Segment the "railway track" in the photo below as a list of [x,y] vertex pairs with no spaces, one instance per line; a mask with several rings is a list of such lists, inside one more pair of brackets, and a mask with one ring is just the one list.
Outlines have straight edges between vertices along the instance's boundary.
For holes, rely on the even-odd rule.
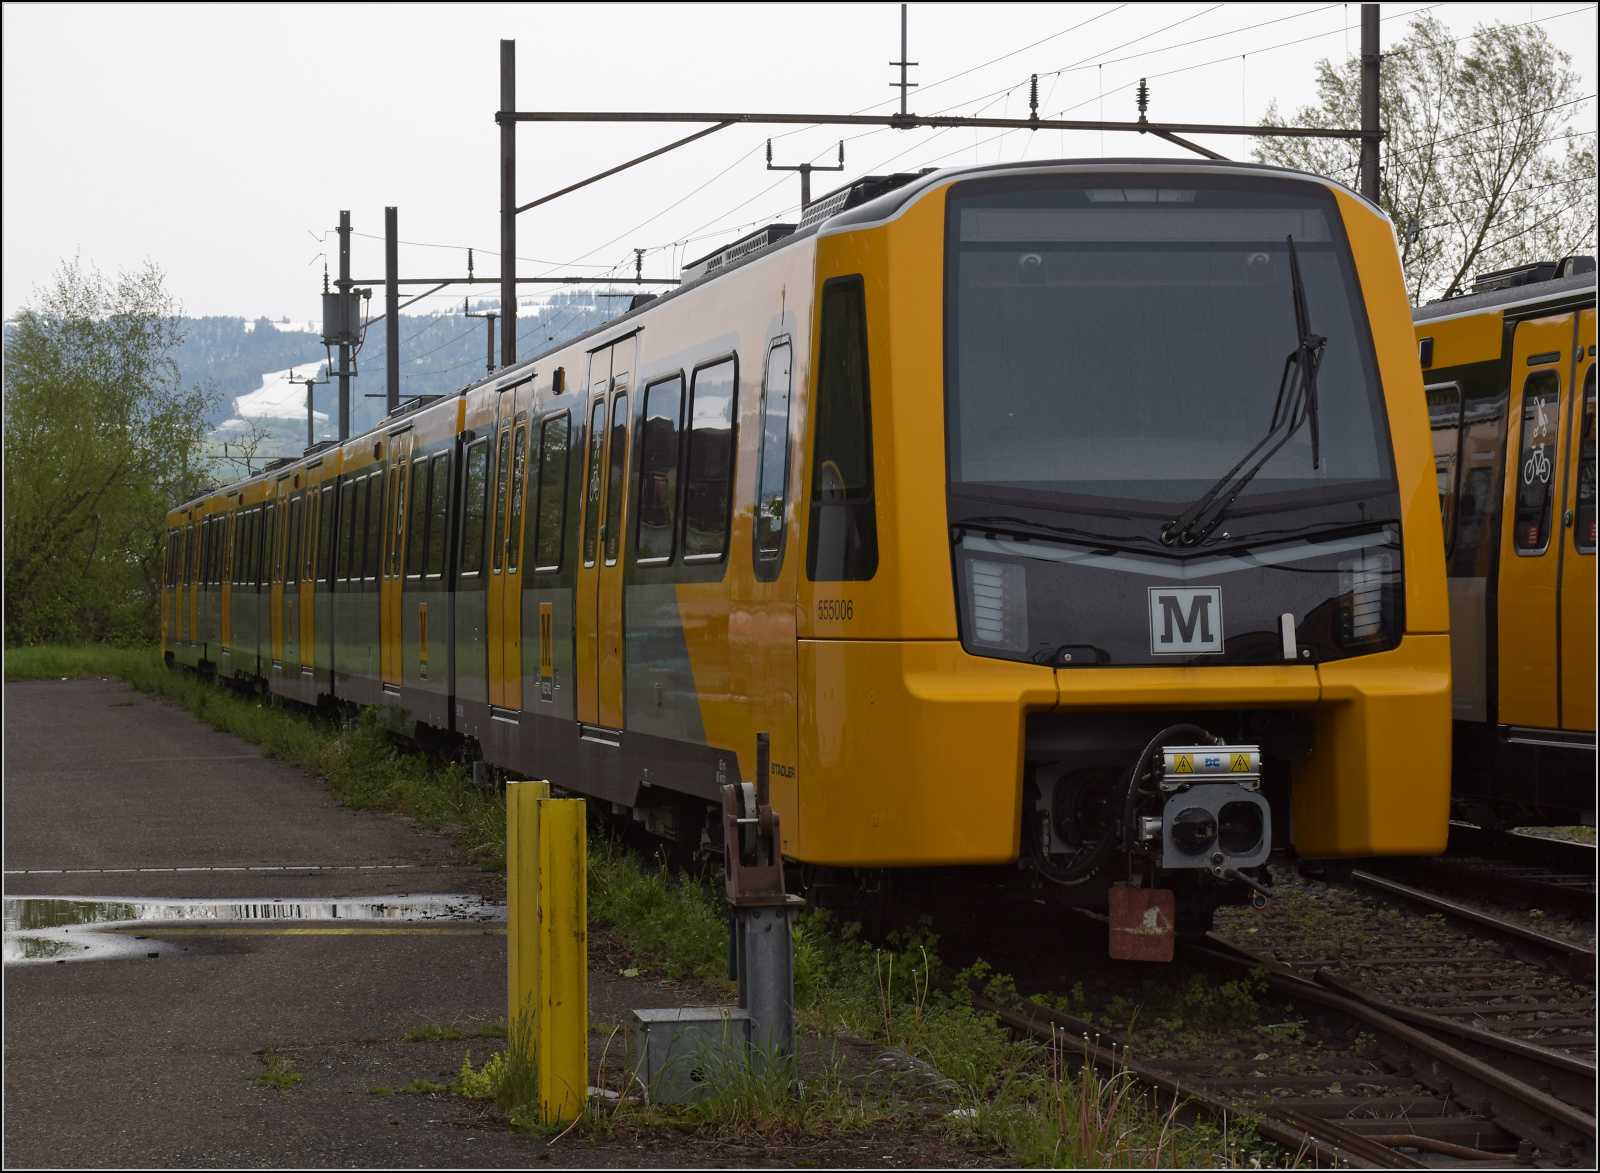
[[1124,1039],[1098,1026],[1029,1000],[1011,1008],[979,1003],[1011,1026],[1102,1066],[1122,1068],[1161,1093],[1214,1116],[1248,1111],[1263,1136],[1310,1160],[1383,1168],[1414,1168],[1461,1164],[1479,1168],[1595,1166],[1595,1017],[1592,958],[1574,967],[1568,952],[1533,949],[1513,931],[1492,932],[1483,912],[1473,920],[1364,883],[1324,885],[1285,880],[1266,910],[1230,909],[1218,914],[1218,930],[1187,950],[1188,960],[1235,978],[1256,973],[1305,1036],[1297,1042],[1176,1059],[1128,1056]]
[[1555,918],[1569,918],[1593,927],[1596,899],[1596,849],[1585,844],[1453,826],[1450,853],[1443,857],[1370,860],[1365,866],[1366,871],[1451,898],[1483,903],[1513,911],[1533,922]]

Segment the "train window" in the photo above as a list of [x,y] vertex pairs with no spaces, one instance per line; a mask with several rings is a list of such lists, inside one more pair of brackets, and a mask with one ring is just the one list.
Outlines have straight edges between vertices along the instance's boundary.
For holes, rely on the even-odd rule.
[[426,543],[425,526],[428,512],[427,499],[428,482],[426,457],[418,457],[411,465],[410,478],[409,523],[405,541],[406,575],[412,578],[420,577],[425,569]]
[[164,555],[165,560],[164,573],[164,584],[169,587],[173,585],[174,579],[174,555],[176,530],[170,527],[166,534],[166,539]]
[[334,539],[334,489],[330,486],[324,486],[320,491],[318,543],[314,572],[318,578],[331,584],[333,580],[334,567],[332,562]]
[[1560,381],[1556,371],[1545,369],[1533,372],[1525,382],[1522,400],[1522,429],[1513,525],[1513,546],[1520,556],[1540,556],[1548,548],[1552,499],[1553,475],[1559,407]]
[[680,424],[682,411],[683,381],[681,374],[649,385],[646,389],[641,439],[640,486],[636,543],[637,562],[642,565],[656,565],[671,562],[680,455]]
[[588,438],[588,455],[583,527],[583,564],[591,567],[595,562],[599,537],[601,488],[603,483],[602,459],[604,444],[604,400],[599,398],[593,403]]
[[613,398],[606,509],[605,546],[605,561],[609,566],[617,562],[621,544],[623,504],[627,463],[628,417],[626,395],[618,395]]
[[507,570],[513,573],[518,569],[522,539],[527,441],[526,413],[518,415],[512,447],[512,473],[510,489],[506,546]]
[[262,518],[262,530],[259,575],[259,581],[265,586],[276,580],[273,573],[273,559],[277,541],[277,520],[278,508],[276,502],[269,501],[265,506]]
[[866,312],[862,277],[833,278],[824,285],[818,346],[816,420],[812,459],[810,522],[807,551],[807,578],[813,581],[857,581],[873,578],[878,560],[871,435]]
[[300,549],[302,571],[301,578],[303,582],[314,582],[318,532],[320,521],[320,495],[315,487],[310,487],[306,492],[305,525],[304,534]]
[[1459,455],[1461,404],[1460,386],[1451,384],[1426,388],[1425,393],[1430,419],[1441,519],[1447,557],[1453,545],[1454,537],[1453,531]]
[[407,481],[408,465],[402,454],[393,464],[393,506],[388,536],[389,554],[384,573],[390,577],[400,577],[404,568],[402,562],[407,513]]
[[563,550],[570,425],[570,414],[563,412],[544,421],[542,426],[537,515],[536,570],[546,572],[559,570]]
[[479,439],[468,447],[464,491],[464,508],[460,562],[462,575],[476,575],[481,571],[483,558],[484,525],[488,484],[487,469],[488,444],[486,439]]
[[234,584],[242,586],[251,584],[251,541],[255,510],[241,510],[239,521],[239,534],[235,548]]
[[429,577],[439,577],[445,569],[445,546],[450,498],[449,454],[439,454],[431,460],[429,476],[429,498],[430,502],[427,539],[428,551],[425,572]]
[[690,398],[683,544],[684,562],[714,561],[722,557],[726,548],[734,464],[734,424],[737,387],[737,360],[731,357],[694,372]]
[[1578,455],[1574,540],[1577,552],[1592,555],[1596,550],[1596,366],[1592,361],[1585,375],[1582,392],[1582,419]]
[[348,568],[347,577],[349,581],[360,582],[366,571],[366,530],[368,501],[370,490],[369,477],[361,477],[352,483],[353,496],[349,515]]
[[491,564],[493,572],[498,573],[502,570],[505,548],[506,499],[509,486],[512,428],[508,425],[500,431],[496,462],[491,549]]
[[773,345],[769,351],[763,389],[762,418],[762,438],[756,507],[755,555],[761,577],[775,576],[781,560],[788,472],[788,429],[790,406],[792,346],[786,339]]
[[287,532],[283,562],[287,583],[292,584],[299,581],[300,544],[302,539],[303,497],[295,496],[289,504]]
[[364,532],[363,577],[369,581],[377,580],[382,572],[381,562],[383,534],[384,487],[385,475],[381,469],[370,474],[365,481],[367,488],[363,501]]
[[340,500],[339,521],[342,531],[337,535],[338,549],[335,556],[336,565],[335,572],[339,581],[349,581],[354,567],[359,575],[359,567],[355,560],[356,548],[355,542],[356,526],[356,481],[347,479],[341,484],[339,492]]

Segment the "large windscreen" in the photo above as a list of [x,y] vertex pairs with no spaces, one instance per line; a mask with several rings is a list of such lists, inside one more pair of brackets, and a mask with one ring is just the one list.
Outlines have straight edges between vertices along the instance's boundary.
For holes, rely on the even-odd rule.
[[1390,479],[1388,445],[1358,287],[1335,203],[1325,188],[1286,181],[1104,175],[969,183],[955,189],[948,206],[947,364],[950,478],[954,484],[1124,502],[1134,509],[1187,505],[1227,472],[1268,432],[1286,358],[1298,346],[1287,239],[1294,240],[1312,331],[1328,338],[1318,380],[1319,467],[1312,467],[1312,428],[1305,426],[1265,465],[1240,498],[1339,491]]

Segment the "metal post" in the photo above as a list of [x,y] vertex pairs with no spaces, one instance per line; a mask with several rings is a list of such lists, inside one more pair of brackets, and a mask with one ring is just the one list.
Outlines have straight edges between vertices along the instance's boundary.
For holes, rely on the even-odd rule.
[[399,296],[397,207],[389,206],[385,210],[386,251],[385,255],[386,323],[386,406],[387,412],[394,412],[399,404],[400,361],[399,346]]
[[501,313],[503,317],[501,366],[511,366],[516,360],[516,248],[515,67],[515,40],[503,39],[500,43],[500,104],[501,116],[500,139],[501,201]]
[[1380,94],[1379,4],[1361,5],[1361,129],[1364,136],[1361,140],[1360,167],[1361,194],[1375,203],[1379,201],[1379,143],[1376,135],[1380,128]]
[[314,425],[314,390],[315,382],[313,378],[305,380],[306,396],[307,422],[307,437],[306,444],[307,450],[315,444]]
[[339,277],[336,283],[342,320],[341,325],[341,342],[338,349],[338,391],[339,437],[340,442],[348,440],[350,433],[350,376],[349,371],[350,345],[348,340],[353,323],[349,321],[349,295],[352,284],[350,277],[350,211],[341,210],[339,224]]
[[492,374],[494,369],[494,350],[495,320],[497,315],[493,312],[489,312],[485,315],[487,323],[486,374]]
[[548,781],[511,781],[506,784],[507,866],[508,1045],[530,1047],[539,1077],[540,1118],[544,1123],[570,1121],[583,1111],[587,1100],[588,981],[585,805],[582,799],[550,799]]

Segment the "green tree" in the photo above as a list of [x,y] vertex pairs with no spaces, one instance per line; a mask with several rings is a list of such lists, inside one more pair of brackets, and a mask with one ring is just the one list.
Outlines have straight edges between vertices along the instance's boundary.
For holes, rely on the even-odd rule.
[[[1379,116],[1387,135],[1381,147],[1380,203],[1396,225],[1408,289],[1414,304],[1463,291],[1475,273],[1593,250],[1596,231],[1594,137],[1573,127],[1586,102],[1570,60],[1539,26],[1479,25],[1470,37],[1458,39],[1432,14],[1424,12],[1411,22],[1406,37],[1383,56]],[[1284,120],[1274,102],[1261,125],[1359,126],[1359,59],[1336,64],[1324,59],[1317,66],[1319,103]],[[1358,146],[1342,140],[1263,139],[1253,150],[1256,161],[1301,169],[1356,184]]]
[[7,645],[53,641],[152,642],[158,634],[165,512],[205,487],[199,448],[215,394],[203,387],[180,388],[171,352],[181,340],[180,309],[165,288],[164,274],[152,263],[111,281],[76,260],[64,263],[54,279],[7,326],[4,348],[4,490],[5,637]]

